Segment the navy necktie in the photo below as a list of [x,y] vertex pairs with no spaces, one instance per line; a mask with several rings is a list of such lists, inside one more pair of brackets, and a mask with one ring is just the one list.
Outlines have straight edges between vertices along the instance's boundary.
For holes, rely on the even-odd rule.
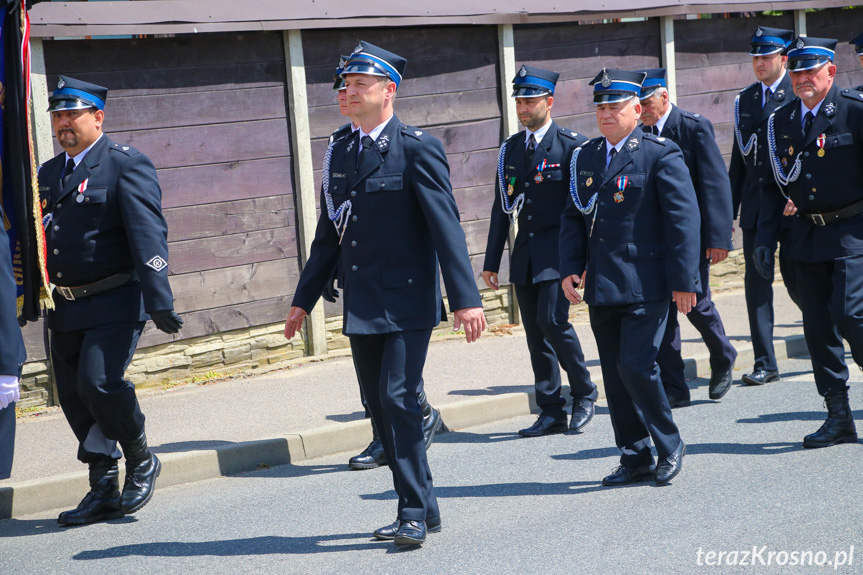
[[614,147],[609,151],[608,156],[607,167],[612,163],[617,153],[617,149]]
[[773,93],[771,89],[767,88],[764,95],[765,95],[763,108],[766,107],[766,106],[768,102],[771,98]]
[[536,141],[533,133],[529,138],[528,144],[526,150],[525,157],[526,163],[529,169],[532,168],[532,162],[536,147]]
[[374,141],[370,136],[366,135],[361,137],[361,148],[358,159],[357,168],[357,173],[364,173],[368,170],[366,164],[370,162],[372,158],[372,155],[369,150],[374,146]]
[[65,168],[63,175],[63,179],[62,179],[64,186],[71,177],[76,165],[73,159],[70,158],[67,162]]
[[803,136],[806,137],[806,135],[810,129],[814,119],[814,116],[810,110],[804,117],[803,132]]

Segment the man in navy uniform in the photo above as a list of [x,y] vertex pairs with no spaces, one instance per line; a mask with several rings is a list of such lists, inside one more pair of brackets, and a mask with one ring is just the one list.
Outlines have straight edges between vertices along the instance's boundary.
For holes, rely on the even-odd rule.
[[[742,376],[745,385],[759,385],[780,380],[773,342],[774,312],[772,278],[766,279],[757,272],[753,261],[761,192],[768,187],[767,196],[779,202],[780,196],[775,187],[769,165],[766,125],[770,114],[792,96],[790,79],[785,70],[786,57],[781,53],[793,37],[793,31],[759,26],[751,39],[751,52],[753,69],[758,81],[740,92],[735,101],[735,135],[729,172],[733,197],[733,211],[735,219],[739,213],[739,224],[742,230],[745,267],[744,283],[751,338],[755,358],[753,372]],[[789,264],[783,247],[780,251],[780,270],[791,299],[797,302],[793,265]],[[783,199],[778,205],[770,208],[771,213],[781,214],[786,203]],[[784,239],[784,232],[777,227],[778,241]]]
[[[699,332],[710,353],[711,375],[709,385],[709,398],[721,399],[731,386],[737,352],[727,337],[718,311],[711,298],[709,283],[710,265],[723,261],[732,247],[731,238],[733,225],[731,189],[723,158],[716,142],[712,123],[700,114],[683,111],[670,102],[666,82],[666,70],[662,68],[644,70],[646,77],[642,85],[641,97],[643,131],[670,139],[681,148],[697,197],[701,218],[701,236],[700,277],[702,289],[693,308],[687,317]],[[657,358],[663,384],[672,408],[690,405],[690,390],[685,380],[676,304],[671,303],[665,334]]]
[[[856,54],[862,66],[863,66],[863,32],[855,36],[849,43],[854,45]],[[863,85],[859,85],[854,88],[859,91],[863,91]]]
[[[617,486],[652,479],[661,485],[670,482],[680,471],[685,450],[661,382],[656,357],[665,330],[670,295],[681,313],[688,313],[696,303],[696,293],[702,290],[699,274],[699,244],[691,240],[699,235],[700,219],[695,192],[680,148],[668,139],[644,133],[638,126],[641,109],[639,98],[644,72],[603,69],[593,81],[597,120],[602,137],[594,139],[573,153],[571,196],[562,217],[560,243],[562,287],[568,299],[576,304],[583,300],[575,288],[583,288],[598,349],[612,424],[617,445],[622,452],[619,467],[602,481],[605,486]],[[659,460],[655,466],[651,448],[652,438]]]
[[25,349],[21,332],[17,319],[16,284],[13,273],[11,251],[7,231],[7,219],[0,206],[0,263],[0,480],[10,477],[13,459],[15,435],[15,405],[20,397],[19,383],[22,365],[26,358]]
[[[804,438],[802,446],[813,448],[858,441],[849,402],[847,380],[849,376],[842,339],[848,340],[855,363],[863,364],[863,208],[863,94],[855,90],[841,89],[834,84],[836,67],[833,62],[837,40],[801,36],[787,49],[788,67],[795,98],[775,111],[768,124],[770,159],[777,183],[797,207],[797,214],[791,217],[787,240],[788,257],[795,264],[803,312],[804,331],[818,391],[824,398],[827,409],[827,419],[820,429]],[[760,269],[767,276],[772,270],[772,259]],[[759,234],[758,246],[767,245]]]
[[440,531],[441,519],[423,442],[422,417],[417,396],[432,329],[444,316],[438,270],[442,273],[457,330],[463,325],[468,343],[477,339],[486,324],[451,188],[447,160],[441,142],[419,129],[402,124],[393,113],[394,99],[406,65],[405,59],[366,42],[360,42],[344,69],[350,113],[361,129],[334,144],[326,174],[321,214],[308,261],[302,273],[286,323],[285,336],[290,339],[296,334],[338,265],[343,287],[344,333],[349,337],[358,378],[374,423],[380,433],[399,500],[397,522],[374,531],[375,537],[404,546],[424,543],[427,531]]
[[[167,225],[161,211],[161,192],[153,163],[136,149],[112,142],[102,131],[107,88],[60,75],[49,105],[54,133],[65,152],[45,163],[39,173],[47,246],[47,266],[56,309],[48,312],[48,325],[51,330],[51,356],[61,407],[79,443],[78,459],[89,466],[90,491],[76,509],[59,514],[60,525],[79,525],[135,513],[150,500],[162,464],[148,448],[143,416],[132,383],[123,378],[148,317],[165,333],[177,333],[183,322],[173,310],[173,298],[168,279]],[[126,472],[123,490],[119,494],[118,459],[125,455]]]
[[[333,89],[336,91],[340,114],[349,118],[351,122],[338,128],[332,133],[328,143],[327,158],[328,163],[335,142],[348,136],[359,130],[359,126],[350,113],[347,101],[347,93],[344,79],[342,75],[349,56],[341,56],[334,77]],[[372,422],[373,438],[369,445],[359,454],[350,458],[348,467],[355,470],[373,469],[387,464],[386,454],[377,429]],[[424,387],[421,381],[418,393],[418,399],[423,417],[423,425],[424,443],[427,450],[431,444],[435,434],[439,431],[443,423],[439,410],[432,407],[428,402]],[[322,298],[331,303],[336,303],[339,293],[336,287],[337,273],[327,285],[322,293]],[[366,418],[371,418],[366,401],[360,388],[361,401],[365,411]]]
[[587,141],[586,137],[560,127],[551,117],[554,89],[560,74],[532,66],[522,66],[513,81],[513,93],[520,122],[526,129],[508,137],[501,148],[482,279],[490,289],[499,290],[498,271],[511,223],[518,219],[518,233],[511,251],[510,277],[520,309],[535,379],[536,401],[541,410],[535,424],[518,432],[523,436],[532,437],[567,431],[567,421],[561,389],[560,363],[567,372],[573,404],[569,431],[580,432],[594,416],[594,405],[598,392],[590,377],[579,340],[568,318],[570,306],[560,287],[558,245],[561,214],[568,197],[569,177],[569,160],[573,150]]

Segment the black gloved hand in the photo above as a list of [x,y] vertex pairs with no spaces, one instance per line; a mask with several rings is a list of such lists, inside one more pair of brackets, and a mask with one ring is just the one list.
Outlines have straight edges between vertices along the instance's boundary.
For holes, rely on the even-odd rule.
[[332,303],[336,303],[336,301],[339,296],[339,292],[336,287],[336,281],[333,277],[332,283],[325,287],[322,293],[322,298],[328,302]]
[[173,334],[177,333],[184,323],[178,314],[172,310],[161,310],[157,311],[149,312],[151,318],[158,329],[168,334]]
[[28,322],[28,320],[22,315],[17,318],[19,326],[22,328],[26,326]]
[[753,263],[759,274],[767,280],[772,282],[774,279],[774,267],[775,269],[774,254],[775,250],[765,246],[758,246],[753,251]]

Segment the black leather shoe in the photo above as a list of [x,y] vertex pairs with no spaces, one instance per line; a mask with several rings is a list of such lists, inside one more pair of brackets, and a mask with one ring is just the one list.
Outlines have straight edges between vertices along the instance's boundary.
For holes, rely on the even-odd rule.
[[825,401],[828,411],[827,419],[815,433],[805,436],[803,443],[804,448],[820,448],[845,443],[856,443],[858,438],[849,403],[847,390],[828,393],[825,397]]
[[680,398],[668,397],[669,404],[672,409],[690,406],[691,404],[691,398]]
[[422,425],[425,448],[427,451],[433,440],[435,435],[443,427],[443,421],[439,410],[432,407],[428,402],[426,397],[424,389],[418,396],[419,401],[422,414]]
[[745,385],[762,385],[767,383],[779,381],[780,379],[779,371],[769,371],[761,369],[756,369],[750,374],[745,374],[740,378]]
[[353,470],[372,469],[387,465],[387,457],[380,439],[375,437],[363,452],[349,459],[349,468]]
[[425,521],[403,521],[399,522],[399,526],[394,538],[394,544],[402,546],[415,545],[419,545],[425,542],[427,531]]
[[121,509],[119,486],[119,471],[116,461],[91,463],[89,473],[90,490],[77,507],[73,510],[63,512],[57,517],[58,524],[64,526],[83,525],[106,520],[121,518],[124,514]]
[[656,468],[656,485],[664,485],[670,482],[680,471],[682,467],[682,460],[685,453],[685,444],[681,441],[680,445],[671,455],[659,462]]
[[656,469],[654,465],[635,467],[630,467],[623,465],[619,465],[611,474],[602,480],[603,485],[612,487],[629,485],[637,482],[646,481],[654,479]]
[[[400,527],[401,521],[397,519],[396,521],[389,525],[380,528],[374,531],[374,537],[380,540],[394,540]],[[429,517],[426,521],[426,527],[427,533],[436,533],[441,531],[442,525],[440,516],[435,517]]]
[[538,437],[550,434],[563,433],[568,429],[565,413],[562,419],[557,419],[547,415],[540,415],[535,423],[530,427],[525,429],[519,430],[519,434],[525,437]]
[[126,462],[126,475],[121,498],[121,508],[124,513],[129,514],[136,512],[146,505],[152,497],[155,487],[155,482],[161,471],[161,461],[148,449],[146,436],[143,432],[139,438],[129,443],[121,443]]
[[734,364],[733,362],[727,370],[712,372],[709,384],[709,398],[713,400],[721,399],[728,391],[733,381],[733,374]]
[[595,401],[586,398],[582,398],[573,402],[572,415],[569,426],[569,433],[580,433],[583,429],[592,419],[595,413]]

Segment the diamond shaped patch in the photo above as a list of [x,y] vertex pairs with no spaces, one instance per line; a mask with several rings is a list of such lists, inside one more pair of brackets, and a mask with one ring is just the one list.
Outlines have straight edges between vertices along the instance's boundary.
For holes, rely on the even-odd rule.
[[146,265],[158,272],[162,271],[162,270],[167,268],[168,264],[162,257],[157,255],[147,262]]

